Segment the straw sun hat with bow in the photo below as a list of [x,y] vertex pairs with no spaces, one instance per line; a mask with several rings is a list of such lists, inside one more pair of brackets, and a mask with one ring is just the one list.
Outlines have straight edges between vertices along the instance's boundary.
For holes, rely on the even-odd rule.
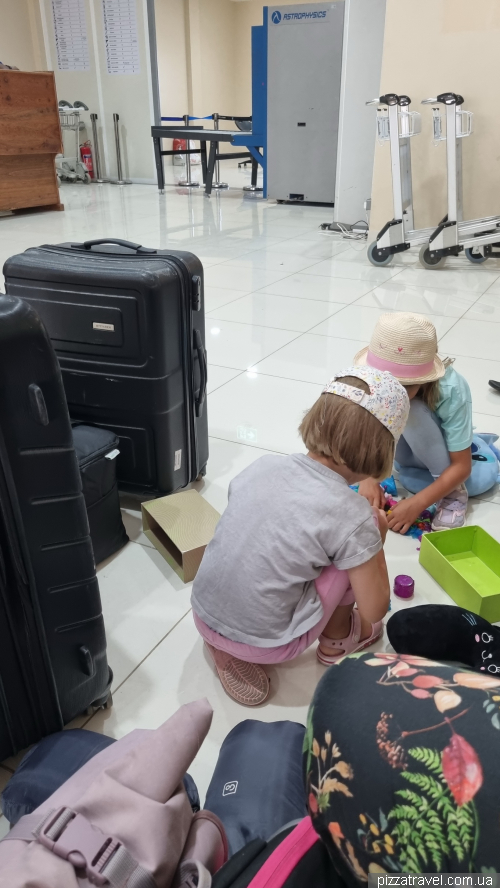
[[356,354],[353,362],[358,366],[367,365],[377,369],[388,371],[404,385],[422,384],[434,381],[444,377],[446,366],[437,354],[437,339],[435,327],[425,316],[409,312],[393,312],[384,314],[378,320],[368,346]]

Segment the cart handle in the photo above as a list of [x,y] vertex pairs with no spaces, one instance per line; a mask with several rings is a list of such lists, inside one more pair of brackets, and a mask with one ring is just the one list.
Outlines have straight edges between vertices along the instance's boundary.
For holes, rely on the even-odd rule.
[[[101,238],[103,239],[98,239],[86,241],[82,244],[85,250],[90,250],[94,246],[106,244],[115,245],[135,250],[137,252],[152,254],[156,254],[158,250],[144,247],[141,245],[121,239],[107,238]],[[72,245],[73,248],[80,248],[81,245]]]
[[440,94],[435,98],[431,98],[422,100],[421,104],[432,104],[441,103],[447,105],[462,105],[464,101],[464,97],[459,94],[449,92]]
[[378,98],[366,102],[367,105],[377,104],[381,104],[385,105],[390,106],[398,105],[401,97],[396,94],[392,93],[388,93],[383,95]]

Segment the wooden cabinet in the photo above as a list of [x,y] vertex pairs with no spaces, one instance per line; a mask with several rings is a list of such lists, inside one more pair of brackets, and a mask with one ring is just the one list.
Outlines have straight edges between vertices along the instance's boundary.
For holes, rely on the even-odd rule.
[[32,207],[49,207],[55,209],[63,209],[60,199],[55,168],[55,155],[62,152],[61,132],[54,76],[53,72],[33,72],[13,71],[2,69],[0,73],[0,210],[13,210]]

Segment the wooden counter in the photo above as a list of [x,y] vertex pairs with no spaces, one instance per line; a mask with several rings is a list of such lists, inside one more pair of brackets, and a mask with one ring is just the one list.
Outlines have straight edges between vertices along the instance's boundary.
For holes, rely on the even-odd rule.
[[0,210],[13,210],[34,207],[43,207],[53,209],[63,209],[60,199],[55,168],[55,155],[63,151],[54,76],[53,72],[34,72],[12,71],[1,69],[0,74]]

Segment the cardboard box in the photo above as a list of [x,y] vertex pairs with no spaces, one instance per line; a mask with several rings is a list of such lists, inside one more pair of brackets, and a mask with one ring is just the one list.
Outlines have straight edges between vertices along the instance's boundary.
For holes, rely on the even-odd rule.
[[143,532],[178,574],[185,583],[191,581],[196,575],[206,547],[212,538],[220,515],[196,490],[189,490],[142,503]]
[[420,556],[420,562],[457,604],[481,616],[490,622],[500,621],[500,543],[478,526],[469,526],[452,530],[428,534],[422,537]]

